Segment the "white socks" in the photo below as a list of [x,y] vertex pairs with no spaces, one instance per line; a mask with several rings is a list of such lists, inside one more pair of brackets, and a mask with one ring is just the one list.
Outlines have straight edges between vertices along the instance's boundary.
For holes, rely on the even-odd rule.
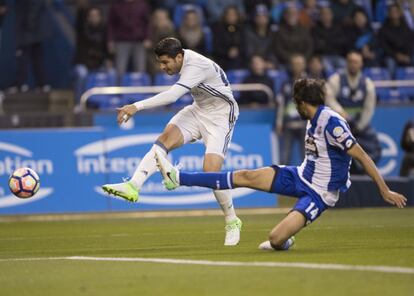
[[168,153],[163,148],[156,144],[154,144],[150,150],[142,159],[140,163],[133,176],[131,177],[130,181],[135,185],[137,189],[140,189],[147,178],[148,178],[153,174],[154,174],[157,169],[155,157],[155,151],[159,152],[157,153],[162,153],[165,157]]
[[231,192],[231,190],[213,190],[214,194],[224,214],[226,223],[230,222],[236,219],[237,217],[234,209],[232,197]]

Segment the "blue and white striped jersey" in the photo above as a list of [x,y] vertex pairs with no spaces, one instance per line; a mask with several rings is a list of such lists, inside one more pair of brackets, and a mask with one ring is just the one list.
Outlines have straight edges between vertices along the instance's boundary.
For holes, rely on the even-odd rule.
[[351,157],[347,154],[347,150],[351,148],[356,142],[345,119],[328,107],[320,105],[313,119],[308,121],[307,126],[307,132],[305,138],[305,159],[298,169],[298,173],[302,181],[318,193],[326,204],[333,207],[339,198],[339,191],[346,191],[349,187],[351,183],[349,177],[349,170],[351,163]]

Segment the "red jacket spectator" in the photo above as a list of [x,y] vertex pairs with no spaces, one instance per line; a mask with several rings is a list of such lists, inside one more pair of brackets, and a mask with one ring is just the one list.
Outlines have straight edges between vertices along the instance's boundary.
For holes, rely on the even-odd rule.
[[109,12],[108,27],[108,39],[111,41],[142,41],[148,38],[148,28],[150,12],[150,8],[145,0],[122,0],[118,1],[114,1]]

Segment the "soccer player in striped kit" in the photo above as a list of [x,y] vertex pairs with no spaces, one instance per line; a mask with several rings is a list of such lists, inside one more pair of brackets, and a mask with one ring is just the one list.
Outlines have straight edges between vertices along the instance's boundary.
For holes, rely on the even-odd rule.
[[208,173],[194,173],[184,172],[171,165],[162,154],[156,153],[157,160],[166,188],[171,190],[181,185],[228,189],[239,187],[246,187],[263,191],[297,197],[298,201],[290,212],[269,234],[269,239],[259,245],[259,249],[272,250],[288,250],[294,243],[294,235],[307,225],[315,220],[327,209],[334,206],[338,200],[340,191],[346,191],[350,186],[349,170],[352,158],[358,160],[376,184],[384,200],[402,209],[405,205],[407,200],[404,196],[389,189],[374,163],[355,140],[345,119],[324,104],[325,89],[323,81],[312,79],[300,79],[294,82],[293,97],[296,107],[302,119],[307,120],[307,127],[305,139],[305,159],[299,167],[275,165],[254,170],[244,170],[232,172]]
[[[174,38],[165,38],[158,43],[154,50],[161,69],[169,75],[180,74],[180,79],[170,89],[152,97],[118,109],[118,123],[122,124],[139,111],[173,103],[190,91],[194,100],[193,104],[186,107],[177,113],[170,121],[149,152],[145,155],[131,179],[123,183],[102,185],[104,191],[132,202],[138,201],[139,191],[146,179],[156,171],[155,152],[166,157],[168,152],[185,144],[199,139],[203,141],[206,147],[203,168],[207,172],[215,172],[220,171],[229,145],[232,137],[234,126],[239,114],[239,108],[233,96],[231,88],[224,71],[213,61],[191,50],[183,49],[179,40]],[[226,224],[225,228],[226,232],[224,245],[229,246],[237,245],[240,239],[241,221],[236,215],[230,190],[215,190],[214,194],[224,213]]]

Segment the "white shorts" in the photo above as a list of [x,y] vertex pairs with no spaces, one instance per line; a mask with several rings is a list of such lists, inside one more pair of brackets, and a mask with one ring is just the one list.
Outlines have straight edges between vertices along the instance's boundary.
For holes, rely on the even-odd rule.
[[236,119],[230,122],[228,114],[219,115],[215,114],[213,118],[208,117],[204,114],[196,109],[193,105],[189,105],[181,110],[170,120],[169,124],[173,124],[179,128],[184,138],[184,144],[201,139],[206,147],[205,154],[212,153],[217,154],[224,158],[231,140]]

